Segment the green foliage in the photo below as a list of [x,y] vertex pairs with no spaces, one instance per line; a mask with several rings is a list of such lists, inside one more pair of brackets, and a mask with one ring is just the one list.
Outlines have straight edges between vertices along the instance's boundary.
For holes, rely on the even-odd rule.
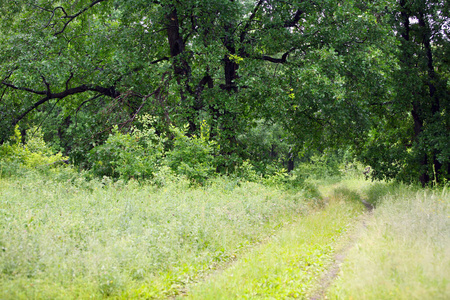
[[[36,126],[42,127],[45,141],[54,149],[67,155],[81,168],[94,167],[93,174],[127,178],[151,177],[155,170],[150,165],[158,160],[150,149],[156,146],[134,141],[129,127],[136,126],[137,116],[148,114],[158,117],[158,123],[153,125],[158,136],[175,136],[175,148],[164,146],[171,152],[167,161],[172,169],[197,181],[210,177],[212,169],[225,174],[235,172],[248,159],[260,176],[271,175],[272,169],[291,168],[298,152],[352,147],[363,163],[373,167],[375,178],[444,182],[449,177],[449,86],[448,57],[450,53],[447,32],[449,6],[438,0],[414,1],[375,0],[362,3],[356,1],[217,1],[161,1],[127,0],[101,1],[81,0],[76,2],[40,0],[38,5],[27,5],[18,1],[2,1],[0,23],[0,143],[6,142],[17,124],[22,131]],[[207,120],[210,132],[209,140],[218,145],[209,145],[194,137],[202,135],[201,120]],[[315,162],[312,171],[302,165],[303,172],[332,176],[333,170],[318,169]],[[108,136],[114,124],[119,124],[124,135]],[[181,128],[188,123],[190,128],[180,134],[171,133],[170,126]],[[191,149],[182,154],[181,144]],[[214,163],[207,157],[213,153]],[[114,148],[121,149],[116,156]]]
[[342,176],[342,167],[346,164],[345,159],[342,152],[329,150],[322,153],[314,152],[304,157],[303,156],[303,161],[298,164],[297,168],[293,171],[293,175],[300,179],[312,178],[313,179],[324,179],[330,177],[338,177]]
[[44,168],[52,168],[65,163],[64,161],[68,159],[67,157],[63,157],[61,153],[53,153],[43,140],[43,135],[40,129],[32,129],[28,132],[32,132],[32,136],[27,140],[25,144],[22,143],[22,136],[19,130],[18,126],[16,126],[14,132],[14,136],[11,137],[9,142],[0,145],[0,164],[3,174],[15,174],[20,171],[21,168],[27,169]]
[[292,136],[278,123],[273,123],[262,119],[255,122],[255,124],[244,133],[238,136],[238,141],[245,147],[242,152],[242,156],[251,162],[257,172],[261,174],[272,174],[271,168],[275,165],[276,166],[287,168],[287,163],[290,159],[295,161],[296,159],[294,152],[295,143],[291,140]]
[[154,128],[150,126],[148,119],[144,115],[143,119],[143,129],[132,128],[132,133],[121,133],[117,127],[113,128],[112,132],[104,144],[95,147],[90,151],[89,160],[91,164],[90,172],[94,175],[99,177],[108,176],[115,178],[121,178],[127,180],[132,178],[137,179],[146,179],[151,178],[160,166],[163,153],[163,147],[164,138],[159,137],[155,132]]
[[191,137],[187,136],[188,128],[188,124],[182,129],[172,127],[171,131],[174,136],[173,148],[167,152],[164,162],[166,164],[177,174],[186,176],[190,179],[199,183],[203,183],[207,179],[212,176],[215,170],[215,163],[214,154],[218,149],[217,144],[213,141],[209,140],[209,128],[204,120],[201,127],[201,133],[199,137],[195,135]]
[[235,176],[241,180],[246,181],[255,182],[259,182],[261,181],[261,177],[257,172],[252,164],[249,160],[246,160],[242,162],[242,164],[237,167],[234,173],[234,177]]

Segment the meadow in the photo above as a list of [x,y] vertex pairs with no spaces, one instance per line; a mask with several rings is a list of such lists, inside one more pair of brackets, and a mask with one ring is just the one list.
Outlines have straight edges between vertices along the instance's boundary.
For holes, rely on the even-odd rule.
[[371,218],[359,230],[359,238],[349,253],[346,260],[341,269],[341,273],[328,292],[328,299],[449,299],[450,295],[450,194],[448,188],[442,187],[431,190],[397,184],[387,184],[377,183],[367,190],[367,196],[378,204]]
[[[200,299],[447,299],[450,294],[450,196],[447,188],[422,189],[412,186],[369,181],[353,177],[330,180],[309,180],[309,189],[288,189],[284,186],[272,186],[223,177],[213,179],[203,186],[193,186],[185,178],[160,175],[158,185],[119,180],[115,182],[108,178],[87,180],[77,175],[57,177],[29,171],[19,175],[0,178],[0,299],[173,299],[177,298]],[[377,206],[369,213],[361,203],[362,199]],[[337,273],[329,275],[333,268]]]
[[128,298],[158,298],[176,295],[181,292],[186,284],[195,280],[224,262],[230,261],[250,247],[277,233],[279,229],[299,219],[309,211],[309,207],[301,193],[287,193],[255,183],[242,183],[218,178],[205,187],[190,188],[188,181],[182,179],[176,180],[160,188],[131,181],[127,183],[107,179],[87,181],[79,178],[69,182],[62,181],[31,172],[21,178],[0,178],[0,299],[67,299],[115,297]]

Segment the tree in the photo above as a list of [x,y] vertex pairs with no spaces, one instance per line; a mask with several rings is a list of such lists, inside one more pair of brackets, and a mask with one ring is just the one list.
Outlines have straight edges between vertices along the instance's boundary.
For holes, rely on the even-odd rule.
[[[285,2],[265,0],[255,1],[133,1],[81,0],[74,2],[35,1],[28,3],[13,1],[2,3],[1,9],[8,12],[1,20],[2,25],[1,68],[3,92],[2,103],[4,110],[2,141],[17,123],[32,120],[34,111],[50,110],[54,105],[62,111],[61,118],[70,119],[85,105],[95,102],[100,112],[120,108],[113,119],[123,127],[133,121],[138,113],[146,111],[159,116],[168,124],[180,125],[188,121],[191,133],[195,133],[203,118],[207,118],[212,127],[212,135],[221,142],[223,154],[236,151],[236,134],[248,121],[261,115],[270,115],[275,107],[274,102],[280,101],[284,110],[296,107],[303,113],[294,114],[295,119],[314,120],[313,133],[323,125],[316,115],[322,108],[318,106],[312,107],[297,96],[297,89],[315,96],[317,88],[300,86],[298,77],[306,63],[315,64],[314,59],[333,50],[330,44],[341,29],[334,28],[347,12],[341,6],[354,10],[351,4],[342,4],[338,1],[293,1]],[[347,36],[349,45],[360,42],[356,36]],[[281,112],[277,117],[285,117]],[[271,99],[275,94],[278,99]]]
[[402,180],[413,181],[418,179],[424,186],[432,180],[438,182],[449,178],[450,170],[450,119],[448,114],[450,102],[449,69],[449,37],[448,33],[450,21],[449,5],[441,1],[400,0],[390,5],[389,23],[396,41],[395,47],[386,49],[397,63],[393,73],[393,86],[391,100],[384,103],[383,108],[379,110],[382,114],[377,124],[372,130],[369,136],[368,142],[362,156],[363,160],[376,168],[375,176],[379,178],[396,178]]
[[[398,179],[407,165],[414,169],[424,169],[419,176],[424,183],[430,179],[430,167],[441,175],[447,167],[448,136],[441,128],[448,128],[448,74],[447,68],[448,40],[442,33],[448,18],[448,5],[434,1],[355,1],[321,0],[316,1],[232,0],[179,1],[171,0],[90,0],[68,1],[35,0],[26,2],[15,0],[0,3],[0,12],[5,12],[0,19],[0,64],[1,86],[0,110],[1,118],[0,140],[5,141],[18,123],[23,131],[32,125],[44,126],[48,138],[81,163],[86,160],[82,153],[107,139],[108,133],[116,124],[122,132],[128,130],[140,114],[146,113],[157,117],[156,134],[169,133],[171,126],[182,128],[188,123],[188,137],[200,133],[200,124],[209,124],[211,137],[220,147],[221,165],[218,170],[229,170],[244,157],[251,157],[244,138],[263,119],[269,124],[280,124],[289,135],[289,155],[305,148],[323,149],[353,145],[362,160],[374,166],[381,176]],[[387,145],[382,152],[386,157],[378,162],[375,156],[381,145]],[[396,14],[389,20],[386,8]],[[437,140],[441,141],[438,146],[425,146]],[[397,82],[407,82],[407,92]]]

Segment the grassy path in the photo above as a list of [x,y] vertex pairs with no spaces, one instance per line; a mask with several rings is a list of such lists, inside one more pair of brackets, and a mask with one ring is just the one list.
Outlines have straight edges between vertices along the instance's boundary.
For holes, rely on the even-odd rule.
[[376,191],[381,197],[373,216],[361,232],[357,244],[349,250],[347,258],[341,268],[340,274],[328,289],[327,294],[327,299],[429,299],[450,299],[450,194],[447,188],[427,190],[399,185],[376,184],[368,192]]
[[353,231],[363,210],[363,206],[357,201],[354,194],[350,193],[346,190],[342,190],[328,198],[326,208],[318,211],[281,230],[279,234],[268,242],[248,253],[222,272],[211,277],[207,280],[191,287],[188,291],[187,299],[253,299],[257,298],[272,299],[307,298],[316,294],[321,283],[321,278],[328,269],[333,267],[337,253],[341,253],[349,241],[349,231]]
[[367,224],[372,216],[372,209],[369,210],[366,206],[366,208],[368,211],[359,217],[358,221],[353,229],[347,236],[343,238],[341,244],[341,248],[336,251],[334,255],[332,264],[328,268],[322,275],[322,276],[310,298],[312,300],[326,299],[326,297],[328,290],[338,276],[340,271],[343,264],[350,252],[356,245],[361,236],[362,231],[366,228]]

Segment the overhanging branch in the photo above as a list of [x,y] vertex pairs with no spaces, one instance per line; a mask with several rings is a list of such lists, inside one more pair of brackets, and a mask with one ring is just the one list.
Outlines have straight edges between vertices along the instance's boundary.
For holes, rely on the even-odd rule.
[[265,0],[260,0],[255,7],[252,13],[243,29],[241,34],[240,37],[240,41],[241,43],[244,42],[246,34],[247,34],[249,28],[252,21],[255,17],[257,12],[258,12],[259,8]]
[[[33,6],[45,11],[51,12],[51,14],[50,18],[45,27],[50,27],[51,23],[55,16],[57,10],[61,10],[63,14],[63,16],[59,18],[67,20],[63,22],[63,26],[61,30],[58,31],[53,35],[56,36],[64,32],[68,25],[79,16],[97,4],[108,0],[95,0],[85,7],[78,12],[72,15],[69,15],[65,9],[61,6],[56,7],[52,10],[50,10],[34,5]],[[56,24],[52,24],[52,28],[54,25]]]
[[287,58],[291,52],[295,50],[295,48],[290,49],[290,50],[283,54],[281,58],[275,58],[268,56],[262,56],[260,59],[272,62],[273,63],[285,63],[287,62]]
[[[81,85],[74,88],[66,89],[65,91],[58,93],[52,93],[48,91],[44,92],[45,97],[38,101],[28,108],[20,115],[16,118],[14,120],[12,125],[14,126],[25,117],[25,116],[38,107],[52,99],[62,99],[72,95],[83,93],[88,91],[92,91],[97,92],[105,96],[113,98],[120,96],[120,92],[116,91],[114,87],[104,88],[106,87],[97,86]],[[16,88],[18,89],[26,91],[30,89],[22,88]],[[37,94],[43,94],[41,93],[34,93]]]

